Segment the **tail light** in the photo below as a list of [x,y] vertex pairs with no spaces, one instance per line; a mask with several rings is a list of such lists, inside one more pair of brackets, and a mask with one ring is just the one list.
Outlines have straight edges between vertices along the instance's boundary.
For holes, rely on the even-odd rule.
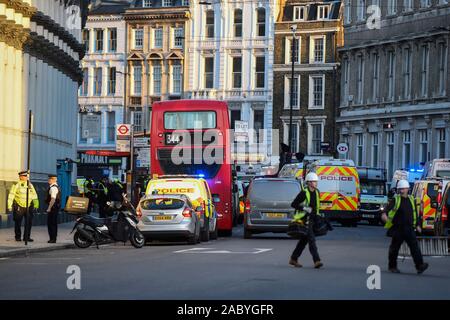
[[141,218],[142,216],[142,210],[140,206],[138,206],[136,210],[136,214],[138,218]]
[[183,217],[190,218],[192,217],[192,213],[190,209],[186,208],[185,208],[182,213]]
[[442,194],[440,189],[438,192],[437,199],[437,201],[436,199],[438,205],[440,205],[442,200]]
[[447,221],[448,217],[448,209],[446,205],[443,205],[442,208],[442,221]]
[[245,202],[245,213],[250,213],[251,207],[250,199],[249,201],[248,198]]

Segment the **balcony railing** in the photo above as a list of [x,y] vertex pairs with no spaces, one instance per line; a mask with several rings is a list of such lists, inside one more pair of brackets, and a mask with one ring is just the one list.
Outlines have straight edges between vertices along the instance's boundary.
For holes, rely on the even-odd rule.
[[129,100],[129,105],[132,106],[141,106],[142,104],[142,97],[140,96],[133,96],[135,97],[130,97]]

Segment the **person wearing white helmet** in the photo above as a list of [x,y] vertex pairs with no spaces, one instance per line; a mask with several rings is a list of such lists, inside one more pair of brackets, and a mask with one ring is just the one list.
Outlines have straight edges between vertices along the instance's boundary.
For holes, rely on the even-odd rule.
[[299,262],[298,264],[298,259],[301,255],[307,244],[309,244],[309,249],[313,259],[315,268],[321,268],[323,264],[320,259],[317,247],[313,230],[313,226],[316,215],[319,215],[320,199],[319,192],[317,188],[318,178],[317,174],[313,172],[309,172],[305,178],[306,186],[295,198],[291,205],[296,211],[294,218],[296,220],[304,220],[308,226],[308,232],[307,236],[300,238],[289,260],[289,264],[295,267],[303,267]]
[[412,256],[416,267],[417,273],[421,274],[428,268],[428,264],[424,263],[422,254],[420,250],[416,236],[416,231],[420,233],[421,229],[419,225],[420,221],[415,198],[409,194],[409,190],[410,186],[408,181],[404,180],[399,180],[396,187],[398,193],[391,200],[381,218],[385,223],[385,228],[389,230],[387,233],[392,239],[389,249],[389,271],[396,273],[400,272],[397,266],[398,253],[403,242],[406,242],[409,247]]

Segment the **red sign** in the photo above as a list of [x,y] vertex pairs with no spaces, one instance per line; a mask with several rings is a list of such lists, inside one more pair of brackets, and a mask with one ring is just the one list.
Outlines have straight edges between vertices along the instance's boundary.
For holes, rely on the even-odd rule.
[[130,131],[129,125],[125,125],[123,124],[119,126],[118,125],[117,131],[119,135],[128,135]]
[[89,150],[85,152],[88,155],[102,156],[117,157],[124,157],[129,156],[129,153],[125,152],[120,152],[104,150]]

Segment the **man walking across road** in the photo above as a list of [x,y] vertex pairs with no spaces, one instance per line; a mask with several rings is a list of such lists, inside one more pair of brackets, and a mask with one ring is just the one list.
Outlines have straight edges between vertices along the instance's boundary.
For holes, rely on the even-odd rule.
[[428,264],[424,262],[418,243],[416,236],[416,231],[420,233],[421,229],[419,225],[416,202],[413,196],[408,194],[409,188],[409,182],[405,180],[400,180],[397,185],[397,190],[398,194],[391,200],[386,209],[387,215],[383,212],[382,219],[385,223],[385,228],[388,229],[388,235],[393,237],[391,243],[389,250],[389,271],[396,273],[400,272],[397,266],[397,260],[399,251],[402,244],[405,241],[409,247],[412,256],[416,267],[417,273],[421,274],[428,268]]
[[47,193],[46,203],[48,207],[46,211],[47,213],[47,220],[48,232],[50,240],[49,239],[48,243],[56,243],[57,237],[58,214],[61,207],[61,193],[59,187],[57,183],[57,175],[48,175],[48,181],[49,187]]
[[[13,217],[15,224],[15,241],[21,241],[21,229],[22,221],[25,215],[27,215],[23,241],[32,242],[35,241],[30,238],[33,216],[33,210],[39,209],[39,202],[37,194],[32,184],[28,182],[29,178],[28,171],[21,171],[19,174],[19,181],[11,187],[8,198],[8,211],[13,212]],[[27,192],[28,194],[28,204],[27,201]],[[28,215],[28,208],[30,209]]]
[[306,223],[308,230],[307,235],[300,238],[295,249],[290,257],[289,264],[295,267],[302,267],[302,264],[298,263],[298,259],[301,255],[307,244],[309,244],[309,249],[313,259],[315,268],[321,268],[323,265],[320,259],[317,248],[313,228],[317,215],[320,215],[319,211],[320,203],[320,197],[318,189],[317,190],[318,177],[316,173],[311,172],[306,175],[305,180],[307,185],[295,198],[291,205],[296,211],[294,218],[296,220],[302,220]]

